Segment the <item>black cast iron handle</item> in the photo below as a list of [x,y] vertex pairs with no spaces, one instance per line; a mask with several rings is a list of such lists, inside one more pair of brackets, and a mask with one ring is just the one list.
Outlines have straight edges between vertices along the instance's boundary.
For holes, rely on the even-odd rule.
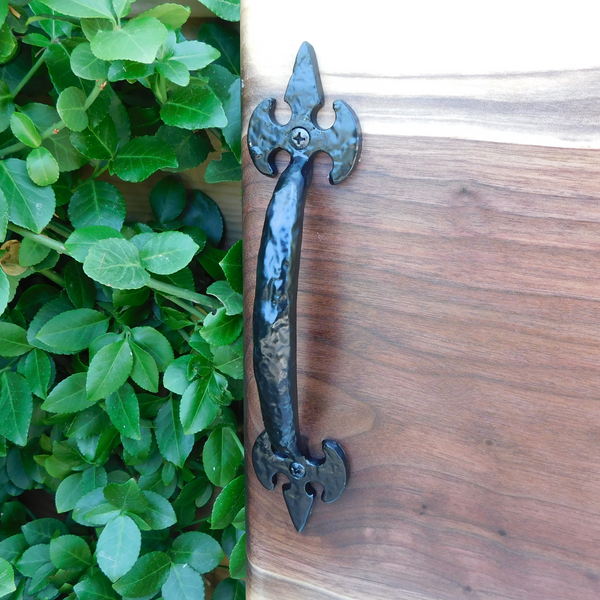
[[323,104],[323,94],[314,49],[305,42],[300,48],[285,97],[292,110],[292,117],[286,125],[280,125],[274,118],[275,99],[263,100],[250,119],[248,135],[249,151],[255,165],[264,175],[275,176],[274,156],[281,148],[290,154],[291,161],[279,179],[268,207],[258,256],[256,291],[253,318],[254,344],[253,348],[254,368],[265,429],[257,439],[253,451],[253,462],[257,476],[266,488],[273,489],[278,472],[285,474],[290,481],[283,486],[285,500],[294,525],[299,532],[305,526],[313,504],[315,492],[310,482],[317,482],[325,488],[321,498],[326,502],[334,502],[345,488],[349,473],[348,463],[343,448],[336,442],[326,439],[322,444],[325,458],[315,459],[310,457],[299,434],[297,396],[296,357],[296,307],[304,209],[307,194],[312,178],[314,155],[319,152],[327,152],[334,160],[329,182],[336,185],[349,176],[358,162],[361,145],[361,136],[358,118],[343,101],[335,101],[336,122],[329,130],[321,130],[315,122],[315,114]]

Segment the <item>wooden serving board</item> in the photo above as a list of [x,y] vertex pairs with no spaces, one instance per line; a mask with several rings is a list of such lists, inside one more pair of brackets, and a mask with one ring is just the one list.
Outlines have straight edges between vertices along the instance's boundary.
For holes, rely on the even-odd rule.
[[[303,534],[294,531],[280,492],[262,489],[248,461],[249,600],[595,600],[600,597],[600,152],[600,52],[593,34],[599,15],[577,11],[555,14],[539,1],[513,12],[511,2],[496,9],[475,2],[372,2],[353,12],[347,2],[244,0],[242,14],[245,124],[258,101],[274,95],[280,104],[301,42],[310,41],[317,52],[327,104],[321,123],[332,119],[331,101],[344,98],[357,112],[364,129],[363,157],[355,173],[339,187],[328,185],[329,158],[318,157],[306,207],[298,312],[298,369],[301,430],[317,455],[323,438],[337,439],[348,453],[352,472],[348,488],[335,504],[318,502]],[[275,182],[259,174],[246,153],[243,184],[246,308],[247,456],[263,427],[251,362],[251,318],[256,261],[264,216]]]

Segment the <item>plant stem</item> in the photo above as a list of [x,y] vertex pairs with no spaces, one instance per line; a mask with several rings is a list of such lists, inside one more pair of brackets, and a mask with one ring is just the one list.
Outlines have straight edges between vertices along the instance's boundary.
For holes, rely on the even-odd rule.
[[226,427],[226,428],[230,433],[237,445],[241,453],[242,457],[245,456],[245,450],[243,445],[237,434],[233,429],[232,427]]
[[64,288],[65,286],[65,281],[63,277],[50,269],[43,269],[38,272],[43,275],[55,283],[59,285]]
[[9,223],[8,225],[8,229],[18,234],[23,236],[63,254],[68,254],[66,247],[60,242],[44,235],[34,233],[19,226]]
[[18,94],[25,86],[33,76],[40,67],[45,60],[46,51],[44,50],[39,58],[29,71],[16,87],[13,93],[13,96],[15,99]]
[[[170,301],[174,301],[172,297],[178,298],[196,304],[200,305],[210,310],[218,308],[218,302],[208,296],[185,289],[151,278],[146,285],[152,289],[167,296]],[[70,256],[65,246],[60,242],[44,235],[35,233],[9,222],[8,229],[18,234],[59,252]],[[197,309],[181,303],[180,306],[203,320],[207,313],[201,309]]]
[[52,221],[45,227],[64,237],[67,238],[71,235],[72,231],[71,231],[60,223]]
[[[104,87],[105,81],[98,80],[89,96],[88,96],[84,105],[84,109],[87,110],[96,99]],[[56,134],[61,130],[67,126],[62,120],[50,127],[40,134],[42,140],[46,139],[51,136]],[[19,142],[0,150],[0,158],[12,153],[19,151],[28,147],[24,144]]]
[[166,299],[180,307],[188,312],[192,315],[195,316],[202,322],[207,313],[201,309],[197,309],[176,298],[172,296],[165,296]]
[[212,310],[218,307],[217,301],[205,295],[196,293],[186,289],[180,288],[153,278],[150,279],[146,286],[166,295],[172,295],[196,304],[203,306]]

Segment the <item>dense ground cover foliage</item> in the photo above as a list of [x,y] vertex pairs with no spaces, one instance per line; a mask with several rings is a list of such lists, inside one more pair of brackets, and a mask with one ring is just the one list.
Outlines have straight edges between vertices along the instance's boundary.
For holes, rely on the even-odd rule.
[[[203,599],[207,573],[229,564],[230,576],[217,585],[215,600],[244,598],[245,542],[243,447],[240,437],[243,364],[241,241],[228,250],[219,249],[224,223],[217,205],[201,191],[186,192],[176,173],[200,165],[217,145],[223,152],[205,171],[208,183],[240,178],[240,98],[239,37],[235,27],[214,19],[203,25],[196,40],[181,34],[190,13],[187,7],[165,3],[133,16],[129,0],[0,0],[0,244],[0,377],[0,599],[117,600],[121,598]],[[117,179],[138,183],[158,171],[170,171],[151,190],[149,200],[154,219],[149,223],[130,222]],[[239,20],[239,3],[221,0],[206,0],[205,5],[227,21]]]

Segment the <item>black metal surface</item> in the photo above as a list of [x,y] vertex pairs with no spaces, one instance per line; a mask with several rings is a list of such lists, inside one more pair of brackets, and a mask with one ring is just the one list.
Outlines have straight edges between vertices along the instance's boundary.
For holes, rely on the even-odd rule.
[[258,258],[256,292],[253,319],[254,351],[254,371],[266,430],[256,441],[253,452],[253,461],[258,478],[265,487],[272,490],[277,474],[284,473],[290,480],[284,487],[284,496],[295,527],[300,532],[307,521],[314,499],[314,491],[309,482],[317,482],[324,486],[323,501],[330,502],[336,500],[345,488],[349,470],[344,451],[338,443],[328,440],[323,441],[324,459],[311,459],[300,445],[298,422],[296,366],[296,307],[304,209],[308,188],[312,179],[312,161],[317,152],[326,152],[333,158],[333,167],[329,176],[330,183],[337,184],[349,176],[358,162],[361,143],[360,125],[352,110],[342,101],[333,102],[337,119],[329,130],[322,130],[316,125],[315,116],[324,101],[314,50],[305,42],[300,48],[285,97],[292,110],[291,120],[283,126],[274,119],[275,99],[267,99],[256,108],[249,122],[248,143],[251,157],[255,165],[264,175],[275,176],[274,156],[281,149],[291,154],[290,163],[278,181],[267,211]]

